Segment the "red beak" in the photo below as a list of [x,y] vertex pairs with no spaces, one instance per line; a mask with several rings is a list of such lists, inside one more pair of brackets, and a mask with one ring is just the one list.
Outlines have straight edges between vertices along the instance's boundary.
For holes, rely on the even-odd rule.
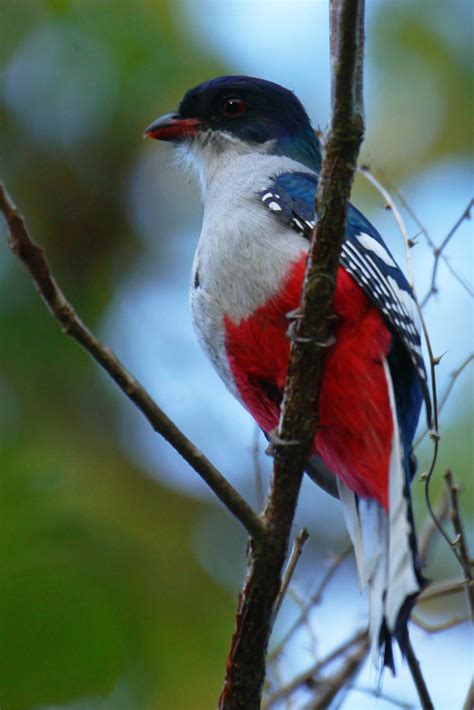
[[197,119],[191,118],[180,118],[179,115],[170,113],[159,118],[149,125],[144,132],[144,137],[149,137],[158,140],[175,142],[189,136],[195,135],[202,123]]

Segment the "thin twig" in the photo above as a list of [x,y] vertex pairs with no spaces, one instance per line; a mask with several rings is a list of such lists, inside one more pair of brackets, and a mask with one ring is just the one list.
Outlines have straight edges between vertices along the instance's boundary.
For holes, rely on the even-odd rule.
[[[420,562],[426,564],[426,563],[436,532],[438,532],[438,527],[430,516],[429,516],[424,526],[418,536],[418,554]],[[447,491],[444,491],[441,500],[434,511],[436,519],[440,524],[444,521],[449,511],[449,500]]]
[[455,539],[452,544],[458,549],[460,559],[468,586],[467,587],[467,594],[471,619],[474,619],[474,585],[470,584],[473,580],[473,561],[470,555],[468,544],[461,518],[459,503],[459,487],[454,481],[451,470],[448,469],[445,474],[445,479],[450,496],[451,508],[450,514],[451,520],[455,534]]
[[409,637],[407,636],[405,648],[405,657],[421,703],[423,710],[434,710],[434,706],[432,701],[421,670],[419,662],[415,654]]
[[369,649],[369,640],[368,635],[362,641],[356,651],[349,655],[339,670],[333,675],[327,678],[322,681],[323,691],[312,703],[308,704],[306,710],[326,710],[341,690],[346,689],[352,679],[356,676],[365,660]]
[[[449,383],[438,405],[438,413],[441,413],[447,401],[456,382],[465,369],[474,361],[474,353],[470,353],[451,374]],[[414,441],[413,448],[417,448],[421,442],[428,433],[429,429],[425,427]]]
[[309,668],[295,677],[287,684],[281,687],[263,703],[262,710],[269,710],[280,701],[292,695],[295,691],[311,682],[328,665],[341,657],[355,645],[364,642],[368,637],[368,631],[365,629],[356,632],[352,637],[341,644],[324,657],[316,662]]
[[395,202],[387,188],[383,186],[381,182],[376,177],[367,166],[361,166],[358,170],[375,188],[383,197],[387,206],[393,214],[404,242],[406,253],[407,268],[408,272],[410,286],[414,291],[414,278],[411,254],[411,241],[402,216]]
[[430,287],[423,299],[421,303],[421,307],[424,308],[432,296],[438,292],[438,289],[436,283],[438,269],[440,257],[443,251],[455,234],[463,222],[471,218],[471,211],[474,204],[474,200],[472,198],[463,212],[453,227],[446,236],[439,247],[434,247],[433,254],[434,252],[434,262]]
[[260,443],[261,431],[258,425],[255,423],[253,438],[252,449],[252,453],[254,472],[256,506],[258,510],[262,509],[264,501],[264,492],[262,468],[260,460]]
[[305,544],[309,537],[308,531],[304,528],[298,533],[295,539],[283,577],[279,593],[275,602],[274,613],[274,621],[278,614],[282,603],[289,586],[297,564],[301,556]]
[[472,298],[474,295],[474,290],[464,280],[451,265],[448,256],[442,251],[438,252],[438,248],[432,239],[426,227],[422,224],[417,215],[399,189],[395,187],[395,191],[403,207],[415,222],[420,230],[420,234],[424,235],[428,244],[432,251],[434,256],[439,252],[439,258],[441,258],[452,275]]
[[436,624],[431,624],[422,619],[413,612],[410,617],[410,621],[416,626],[431,634],[438,633],[447,630],[464,623],[470,620],[470,615],[456,616],[443,622],[440,622]]
[[376,688],[365,687],[358,685],[354,684],[350,686],[351,690],[382,700],[391,704],[404,710],[417,710],[413,704],[405,702],[394,697],[386,693],[382,692]]
[[53,277],[42,248],[33,242],[28,233],[24,220],[2,183],[0,183],[0,211],[4,216],[9,232],[9,244],[12,251],[21,261],[30,273],[41,296],[52,314],[61,325],[63,332],[76,340],[94,358],[147,419],[155,431],[164,437],[201,477],[233,515],[240,521],[252,537],[258,538],[262,537],[264,529],[262,522],[249,505],[195,445],[190,441],[158,406],[145,389],[127,370],[112,351],[96,338],[78,316]]
[[469,586],[473,585],[473,582],[468,582],[464,579],[456,578],[430,584],[429,586],[420,593],[417,599],[417,604],[463,592]]
[[350,545],[339,555],[332,561],[315,591],[308,600],[301,614],[290,627],[279,642],[272,651],[269,656],[269,661],[272,662],[278,657],[289,640],[297,630],[307,619],[309,613],[314,606],[320,602],[323,594],[333,577],[343,562],[352,551],[352,545]]

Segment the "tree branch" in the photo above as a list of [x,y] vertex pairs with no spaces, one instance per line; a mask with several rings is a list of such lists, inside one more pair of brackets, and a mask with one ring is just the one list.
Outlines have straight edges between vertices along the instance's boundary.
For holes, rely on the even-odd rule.
[[330,325],[333,297],[351,187],[364,130],[362,107],[363,0],[331,0],[331,17],[335,17],[336,57],[332,57],[333,104],[332,117],[317,194],[317,221],[309,251],[300,310],[293,327],[290,359],[275,450],[274,472],[270,491],[264,510],[264,520],[268,533],[259,543],[250,546],[247,579],[239,599],[236,626],[228,658],[225,682],[219,705],[220,710],[255,710],[259,709],[265,670],[265,658],[272,626],[274,605],[281,585],[281,576],[296,508],[305,463],[315,437],[325,351],[330,342]]
[[365,660],[369,649],[369,638],[367,634],[362,640],[358,648],[351,654],[347,658],[339,670],[332,676],[323,681],[325,689],[315,700],[307,706],[306,710],[326,710],[341,690],[345,688],[358,672]]
[[420,668],[420,664],[415,654],[409,637],[407,637],[405,649],[405,657],[417,691],[423,710],[434,710],[434,706],[431,699],[430,695]]
[[463,222],[471,219],[471,211],[474,205],[474,199],[471,199],[463,212],[452,228],[446,236],[440,246],[433,249],[434,257],[434,262],[430,286],[421,303],[421,307],[424,308],[432,296],[438,293],[437,280],[437,275],[439,262],[444,250]]
[[306,621],[311,610],[314,606],[320,603],[324,592],[343,562],[349,555],[352,551],[352,545],[349,545],[342,553],[333,559],[315,591],[306,602],[301,613],[287,631],[282,638],[269,655],[269,660],[276,660],[289,640],[301,625]]
[[309,537],[308,531],[304,528],[298,533],[295,539],[283,577],[280,590],[274,606],[274,617],[277,617],[298,562],[301,556],[305,544]]
[[454,578],[430,584],[429,586],[420,593],[417,599],[417,604],[423,603],[425,602],[463,592],[467,588],[474,586],[473,581],[470,582],[463,578]]
[[468,544],[461,518],[459,502],[459,487],[454,481],[451,469],[445,472],[445,478],[449,493],[451,507],[450,514],[451,520],[455,534],[455,539],[451,545],[458,547],[460,561],[466,578],[467,586],[467,598],[469,606],[471,620],[474,620],[474,585],[470,584],[473,580],[473,561],[470,555]]
[[155,431],[163,436],[201,477],[233,515],[238,519],[252,537],[259,539],[263,533],[263,524],[257,515],[240,495],[204,455],[179,429],[159,407],[144,388],[127,370],[111,350],[100,342],[80,319],[54,279],[42,249],[30,239],[24,220],[1,182],[0,185],[0,211],[4,216],[9,233],[9,245],[14,255],[18,257],[30,273],[41,296],[52,314],[60,323],[64,333],[75,339],[102,367],[147,419]]
[[358,631],[351,637],[323,658],[315,662],[311,667],[294,678],[287,684],[278,689],[263,705],[263,710],[271,710],[276,704],[292,695],[298,689],[311,683],[315,684],[320,682],[318,675],[325,667],[342,656],[356,644],[365,643],[368,638],[368,631],[365,629],[361,631]]

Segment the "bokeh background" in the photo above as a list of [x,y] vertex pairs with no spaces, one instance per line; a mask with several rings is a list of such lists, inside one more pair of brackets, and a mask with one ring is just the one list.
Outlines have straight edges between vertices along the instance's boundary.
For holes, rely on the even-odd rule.
[[[302,98],[316,126],[326,127],[329,110],[327,2],[142,1],[0,0],[0,174],[26,217],[33,237],[44,245],[57,277],[84,320],[107,341],[174,419],[251,501],[256,502],[255,469],[257,459],[266,482],[270,465],[250,419],[229,396],[197,346],[187,307],[188,277],[201,219],[198,188],[174,168],[171,148],[142,141],[143,128],[154,118],[173,109],[188,87],[221,73],[248,73],[285,84]],[[0,703],[2,710],[52,708],[116,710],[203,710],[213,707],[220,688],[244,563],[245,536],[186,464],[162,441],[84,353],[60,332],[2,238],[0,250]],[[366,138],[361,157],[402,192],[438,244],[466,207],[472,192],[472,6],[469,0],[370,0],[367,7]],[[302,633],[285,653],[278,670],[284,680],[363,624],[365,609],[350,560],[342,567],[313,616],[316,647]],[[472,349],[473,322],[470,296],[441,261],[438,294],[425,310],[436,353],[446,353],[438,369],[441,393],[448,386],[450,374]],[[415,642],[438,708],[459,709],[466,692],[472,658],[467,624],[432,637],[415,629]],[[473,464],[472,377],[468,367],[455,387],[442,416],[442,444],[434,491],[440,492],[443,469],[450,465],[463,485],[462,506],[466,528],[473,533],[474,500],[468,489]],[[339,506],[312,485],[305,485],[297,521],[312,531],[295,584],[301,597],[314,589],[333,556],[347,545]],[[384,235],[402,265],[405,257],[396,227],[378,195],[359,177],[353,198]],[[465,281],[472,279],[472,227],[465,221],[447,251],[450,264]],[[391,707],[388,702],[359,692],[375,680],[369,667],[344,699],[343,708]],[[429,286],[433,257],[422,235],[413,253],[417,289],[422,296]],[[437,580],[460,574],[446,545],[438,539],[427,574]],[[405,671],[396,679],[385,678],[383,690],[416,708],[416,697]],[[463,597],[453,597],[423,612],[435,621],[463,611]],[[288,599],[274,636],[277,641],[298,610]],[[414,484],[418,524],[426,519],[421,484]],[[422,470],[429,458],[429,444],[419,450]],[[412,237],[420,231],[413,220],[407,219]]]

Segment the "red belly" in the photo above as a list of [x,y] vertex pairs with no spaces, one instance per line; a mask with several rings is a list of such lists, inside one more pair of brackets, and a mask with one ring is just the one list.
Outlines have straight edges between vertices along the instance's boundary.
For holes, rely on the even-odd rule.
[[[383,361],[389,350],[392,337],[380,313],[348,273],[340,266],[334,300],[336,343],[327,351],[320,401],[320,420],[314,444],[314,452],[319,454],[328,468],[343,480],[350,488],[363,497],[375,498],[388,509],[388,483],[390,452],[393,427]],[[253,315],[237,324],[225,317],[227,358],[237,387],[246,407],[263,430],[268,433],[278,426],[279,405],[285,381],[289,355],[289,341],[286,335],[289,324],[285,314],[299,306],[306,256],[304,252],[293,266],[279,294],[258,309]]]

